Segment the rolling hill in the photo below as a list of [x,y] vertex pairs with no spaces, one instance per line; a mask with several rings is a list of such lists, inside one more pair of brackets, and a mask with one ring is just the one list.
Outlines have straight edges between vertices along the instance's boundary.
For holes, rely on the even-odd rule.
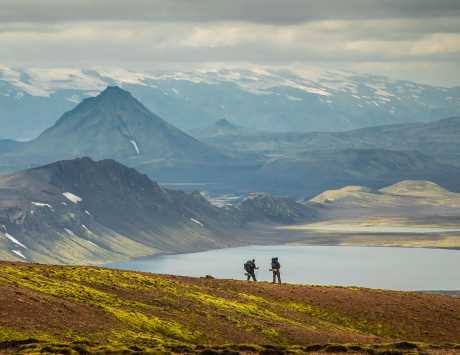
[[454,212],[460,208],[460,193],[454,193],[430,181],[416,180],[405,180],[377,190],[361,186],[348,186],[335,190],[328,190],[309,200],[315,203],[330,207],[339,208],[346,208],[357,207],[379,209],[392,209],[404,208],[416,210],[421,207],[425,207],[431,210],[433,214],[445,214],[440,211],[445,211],[450,209]]
[[341,287],[257,284],[238,281],[166,276],[89,267],[67,267],[21,263],[0,263],[0,352],[26,354],[35,353],[97,354],[106,353],[142,354],[149,353],[234,354],[288,354],[349,352],[355,354],[454,354],[459,352],[460,321],[457,315],[460,310],[460,299],[456,297],[427,294]]
[[[432,182],[423,180],[406,180],[378,189],[361,186],[347,186],[339,189],[326,191],[308,201],[319,207],[321,219],[347,219],[341,224],[350,224],[357,223],[360,218],[363,225],[397,225],[416,226],[438,226],[439,230],[453,228],[452,232],[448,237],[454,247],[458,244],[453,242],[459,233],[455,232],[460,209],[460,193],[452,192]],[[417,239],[413,236],[413,240]]]

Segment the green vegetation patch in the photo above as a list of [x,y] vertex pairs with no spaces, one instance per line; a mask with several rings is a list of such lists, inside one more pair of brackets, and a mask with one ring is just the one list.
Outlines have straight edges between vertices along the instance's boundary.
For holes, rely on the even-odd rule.
[[192,298],[205,304],[211,305],[217,308],[230,311],[236,312],[247,316],[254,317],[266,320],[275,321],[286,321],[286,319],[281,317],[275,313],[268,310],[260,308],[258,305],[249,303],[242,303],[237,301],[231,300],[224,298],[211,295],[206,293],[200,292],[195,292],[191,293],[187,293],[186,296]]
[[76,282],[83,284],[92,284],[101,285],[109,287],[113,287],[115,284],[117,288],[136,290],[145,290],[158,289],[163,292],[176,293],[177,288],[185,286],[174,281],[152,275],[146,275],[139,273],[92,267],[57,267],[52,269],[46,269],[42,270],[42,274],[49,277],[53,277],[69,281]]
[[356,320],[334,312],[327,311],[319,307],[306,304],[290,303],[286,306],[292,310],[308,314],[317,319],[355,330],[363,333],[386,337],[387,336],[394,336],[395,332],[381,324],[371,324],[366,320]]
[[54,340],[50,336],[42,332],[36,331],[26,333],[21,331],[16,330],[8,327],[0,327],[0,343],[17,342],[34,342],[47,341]]
[[113,315],[122,322],[131,326],[141,331],[154,331],[159,333],[164,336],[185,341],[190,341],[198,337],[200,333],[187,330],[184,326],[176,322],[163,320],[153,315],[146,315],[139,311],[155,311],[157,308],[142,303],[122,299],[114,295],[74,282],[62,280],[54,280],[39,274],[33,272],[29,269],[9,266],[2,266],[0,277],[2,281],[25,287],[60,298],[87,304],[98,307]]

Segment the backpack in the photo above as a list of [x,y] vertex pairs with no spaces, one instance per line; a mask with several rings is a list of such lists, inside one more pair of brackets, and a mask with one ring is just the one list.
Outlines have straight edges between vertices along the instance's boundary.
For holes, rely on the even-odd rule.
[[280,269],[280,264],[278,260],[278,258],[272,258],[272,260],[271,265],[272,269]]
[[251,261],[247,261],[244,265],[244,270],[247,272],[251,272],[252,270],[251,265]]

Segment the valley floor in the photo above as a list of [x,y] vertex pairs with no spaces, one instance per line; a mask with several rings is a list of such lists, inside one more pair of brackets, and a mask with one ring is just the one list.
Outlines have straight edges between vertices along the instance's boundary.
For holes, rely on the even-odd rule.
[[205,278],[192,278],[113,270],[91,267],[61,266],[0,262],[0,353],[64,353],[68,354],[91,353],[199,353],[214,354],[257,353],[274,354],[315,352],[328,353],[347,351],[358,353],[392,354],[413,353],[452,354],[460,350],[460,298],[452,296],[353,288],[288,285],[277,285]]
[[440,248],[453,249],[460,249],[460,219],[451,217],[447,218],[412,218],[381,216],[327,219],[314,223],[276,227],[280,234],[286,235],[289,243],[295,243],[311,245],[372,246]]

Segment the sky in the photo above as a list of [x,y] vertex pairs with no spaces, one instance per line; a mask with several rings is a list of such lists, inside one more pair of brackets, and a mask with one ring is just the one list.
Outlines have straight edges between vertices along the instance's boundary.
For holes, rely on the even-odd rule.
[[209,0],[0,0],[0,64],[18,67],[86,67],[119,66],[128,69],[152,70],[171,67],[185,69],[212,63],[235,66],[246,65],[285,67],[300,70],[304,68],[341,69],[385,75],[398,79],[405,79],[435,85],[460,86],[460,0]]

